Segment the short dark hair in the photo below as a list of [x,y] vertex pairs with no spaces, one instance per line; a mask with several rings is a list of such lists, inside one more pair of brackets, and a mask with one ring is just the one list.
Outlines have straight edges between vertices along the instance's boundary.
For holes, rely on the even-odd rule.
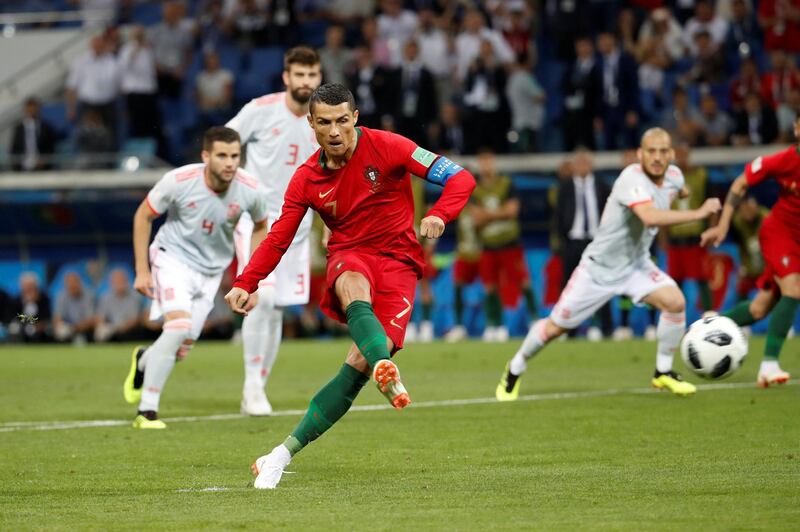
[[219,142],[230,143],[236,142],[242,144],[238,132],[230,128],[223,126],[213,126],[206,130],[203,136],[202,145],[202,150],[210,151],[213,146],[213,143],[219,141]]
[[321,85],[316,89],[312,93],[309,100],[309,112],[313,115],[315,105],[319,103],[334,106],[347,102],[351,111],[356,111],[356,105],[354,97],[351,91],[341,84],[335,83],[327,83]]
[[292,64],[298,64],[308,66],[313,66],[321,63],[320,57],[317,51],[310,47],[306,46],[297,46],[288,50],[284,55],[284,70],[288,72]]

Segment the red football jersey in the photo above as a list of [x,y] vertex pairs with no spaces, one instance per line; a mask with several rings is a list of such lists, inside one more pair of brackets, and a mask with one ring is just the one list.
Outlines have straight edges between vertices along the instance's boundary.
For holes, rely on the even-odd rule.
[[748,186],[753,186],[769,178],[775,179],[780,186],[779,198],[773,207],[770,215],[783,223],[792,234],[800,236],[800,154],[796,145],[774,154],[757,158],[744,167]]
[[410,174],[444,185],[444,192],[428,214],[437,216],[447,223],[457,216],[466,203],[475,185],[474,178],[465,170],[446,159],[421,148],[407,138],[388,132],[359,127],[357,145],[351,158],[343,168],[334,170],[326,169],[324,152],[321,148],[297,169],[287,188],[280,217],[274,222],[267,237],[254,253],[245,269],[233,285],[254,292],[258,282],[272,271],[289,245],[308,207],[317,211],[332,233],[328,245],[329,255],[346,249],[355,249],[387,255],[413,264],[421,276],[424,266],[423,253],[414,231],[414,204],[410,180]]

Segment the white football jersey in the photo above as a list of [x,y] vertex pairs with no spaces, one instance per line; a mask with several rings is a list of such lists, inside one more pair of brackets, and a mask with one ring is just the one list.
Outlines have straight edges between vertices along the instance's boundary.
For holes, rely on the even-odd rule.
[[[307,120],[307,115],[297,116],[291,111],[286,103],[286,91],[263,96],[248,102],[226,126],[239,132],[243,146],[247,145],[245,169],[258,178],[266,188],[269,219],[270,224],[279,217],[286,189],[292,176],[297,168],[319,149],[314,133]],[[312,213],[310,209],[294,237],[294,242],[307,239],[312,221]]]
[[684,177],[680,169],[672,164],[668,167],[662,185],[658,186],[645,174],[640,164],[636,163],[625,168],[615,182],[608,198],[594,238],[583,253],[582,262],[596,281],[611,283],[618,282],[630,276],[636,268],[649,258],[650,247],[658,231],[658,227],[647,227],[632,210],[635,205],[652,201],[656,208],[667,210],[684,185]]
[[153,244],[169,256],[177,259],[193,269],[207,275],[213,275],[222,271],[231,263],[234,252],[234,229],[244,211],[257,221],[264,221],[267,216],[266,193],[256,178],[240,168],[226,192],[219,194],[210,189],[205,181],[205,164],[199,163],[178,168],[167,173],[155,185],[147,195],[146,202],[155,214],[167,214],[167,219],[156,234]]

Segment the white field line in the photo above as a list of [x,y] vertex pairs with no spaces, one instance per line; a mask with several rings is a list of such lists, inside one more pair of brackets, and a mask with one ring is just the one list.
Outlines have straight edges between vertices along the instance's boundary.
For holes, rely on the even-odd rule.
[[[0,423],[0,432],[63,430],[85,428],[127,426],[131,424],[131,419],[117,420],[46,421],[12,422]],[[613,388],[603,390],[547,393],[518,396],[518,402],[595,398],[631,394],[643,394],[660,393],[652,388]],[[501,404],[493,397],[428,401],[413,403],[408,407],[415,409],[491,404]],[[167,418],[162,419],[168,423],[220,421],[246,418],[244,415],[231,413],[202,416],[190,416]],[[697,385],[698,389],[706,391],[755,388],[754,383],[711,383]],[[390,404],[376,404],[374,405],[359,405],[352,407],[349,411],[374,411],[393,410]],[[272,417],[300,416],[306,412],[302,410],[286,410],[273,412]],[[786,386],[796,385],[799,381],[791,381]]]

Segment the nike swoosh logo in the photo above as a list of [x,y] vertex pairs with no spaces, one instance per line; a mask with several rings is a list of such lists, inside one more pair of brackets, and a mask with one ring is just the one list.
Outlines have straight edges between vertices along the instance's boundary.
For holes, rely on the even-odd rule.
[[399,319],[401,318],[411,311],[412,306],[407,298],[403,297],[403,301],[406,303],[407,307],[402,311],[395,316],[396,317],[389,321],[391,325],[402,329],[402,326],[397,324],[394,319]]
[[326,197],[328,195],[333,191],[335,187],[324,193],[320,192],[319,194],[319,198],[321,199]]

